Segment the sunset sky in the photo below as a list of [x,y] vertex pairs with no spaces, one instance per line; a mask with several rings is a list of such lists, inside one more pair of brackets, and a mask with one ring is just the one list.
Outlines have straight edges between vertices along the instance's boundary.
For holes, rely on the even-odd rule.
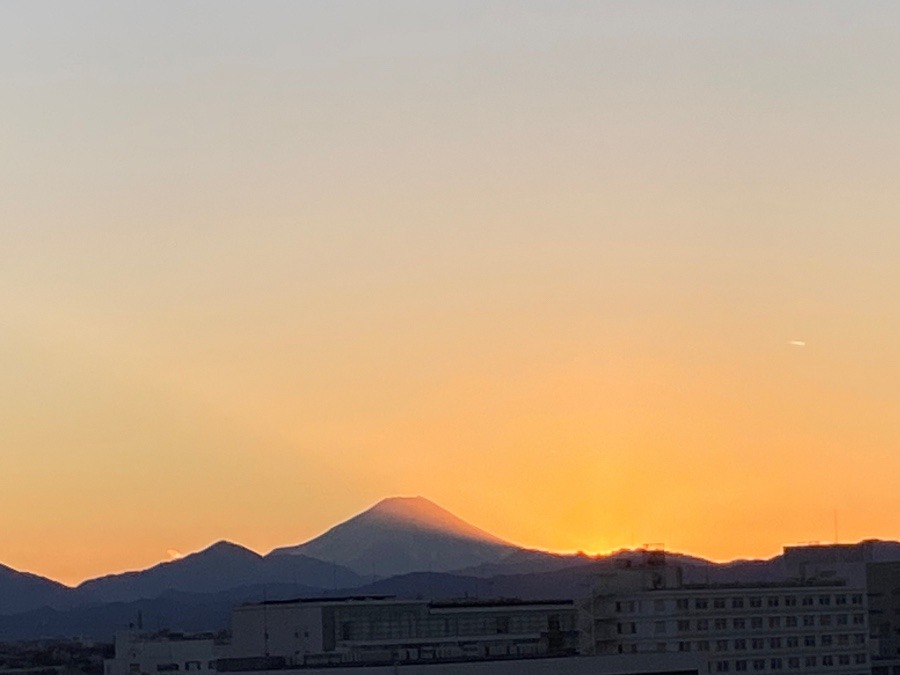
[[900,7],[897,2],[586,2],[361,0],[325,2],[9,2],[0,9],[0,563],[70,583],[103,573],[139,568],[226,538],[260,551],[304,541],[388,495],[421,495],[512,543],[552,550],[601,552],[650,543],[719,560],[777,554],[785,543],[834,540],[836,513],[839,539],[900,538]]

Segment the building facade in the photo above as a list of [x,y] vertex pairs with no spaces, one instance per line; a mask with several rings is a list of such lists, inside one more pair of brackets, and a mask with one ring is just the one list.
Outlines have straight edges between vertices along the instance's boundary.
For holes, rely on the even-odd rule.
[[286,665],[316,665],[346,663],[394,663],[569,655],[576,654],[579,643],[576,622],[576,609],[574,601],[465,601],[449,602],[407,601],[388,598],[325,598],[282,602],[267,602],[236,607],[232,615],[232,658],[241,658],[250,654],[282,659]]
[[381,597],[371,598],[312,599],[244,605],[233,609],[231,640],[225,641],[210,635],[192,636],[165,633],[145,634],[134,631],[121,632],[116,638],[116,656],[105,663],[105,675],[180,675],[181,671],[256,673],[276,671],[285,675],[349,675],[361,672],[393,675],[705,675],[705,661],[697,654],[650,654],[583,657],[578,655],[577,611],[574,601],[525,602],[513,600],[440,602],[406,601]]
[[644,563],[617,570],[600,579],[590,599],[581,608],[581,622],[586,654],[696,653],[704,656],[710,673],[773,673],[866,675],[870,672],[866,588],[849,585],[840,579],[787,581],[773,584],[691,585],[681,583],[680,569],[666,564],[664,554],[650,555]]
[[869,617],[873,662],[872,675],[900,675],[900,562],[877,562],[867,564],[866,570],[869,611]]

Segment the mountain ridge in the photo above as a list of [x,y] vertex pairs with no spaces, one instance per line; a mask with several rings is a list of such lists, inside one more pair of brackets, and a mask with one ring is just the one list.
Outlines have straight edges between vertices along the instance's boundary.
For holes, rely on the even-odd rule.
[[380,501],[368,509],[333,527],[313,539],[298,545],[275,549],[268,556],[275,557],[300,554],[340,564],[361,575],[377,579],[418,571],[448,571],[485,563],[498,562],[520,548],[459,518],[436,504],[422,497],[393,497]]
[[[138,570],[100,576],[70,587],[35,574],[0,565],[0,616],[13,616],[44,609],[40,625],[48,626],[62,616],[121,617],[122,607],[159,599],[161,604],[182,602],[176,599],[191,593],[192,603],[202,603],[201,596],[217,603],[216,598],[234,598],[235,589],[259,588],[264,597],[268,592],[326,595],[339,590],[365,589],[407,595],[497,592],[532,594],[567,588],[574,579],[583,587],[589,570],[640,558],[647,551],[623,549],[607,555],[565,554],[521,548],[463,520],[424,497],[393,497],[385,499],[302,544],[275,549],[264,555],[224,539],[185,556]],[[748,559],[717,563],[689,555],[667,552],[667,559],[684,566],[685,579],[699,582],[768,581],[785,576],[784,554],[761,560]],[[845,546],[866,548],[873,561],[900,560],[900,542],[869,539]],[[119,614],[107,614],[103,607],[115,608]]]

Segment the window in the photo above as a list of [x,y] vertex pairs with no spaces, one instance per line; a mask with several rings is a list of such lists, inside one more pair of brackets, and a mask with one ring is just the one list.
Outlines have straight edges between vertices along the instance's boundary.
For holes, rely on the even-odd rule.
[[733,621],[733,628],[741,630],[745,629],[745,618],[735,618]]
[[831,600],[830,596],[826,595],[822,595],[824,596],[819,596],[819,597],[818,601],[820,606],[826,606],[830,605]]
[[797,617],[795,616],[789,616],[785,617],[785,623],[786,627],[796,627],[798,624]]
[[851,604],[856,605],[861,605],[862,603],[862,595],[860,594],[855,594],[851,596]]
[[850,656],[847,654],[841,654],[838,658],[839,665],[850,665]]
[[734,640],[734,650],[746,650],[746,640],[742,638],[739,638]]
[[840,614],[836,615],[836,621],[837,625],[848,625],[848,618],[849,618],[847,614]]
[[725,609],[725,599],[723,598],[715,598],[713,601],[713,607],[716,609]]
[[806,656],[803,664],[807,667],[815,667],[817,664],[817,656]]
[[678,620],[677,625],[679,631],[686,631],[690,630],[690,620]]
[[765,659],[754,659],[752,663],[754,671],[761,671],[765,670],[766,664]]
[[775,649],[780,649],[782,645],[781,644],[781,638],[779,637],[773,637],[769,639],[770,647],[770,648]]
[[691,643],[688,641],[680,641],[678,644],[678,652],[691,652]]
[[719,652],[728,651],[728,639],[721,639],[716,641],[715,650]]
[[764,649],[764,640],[761,638],[753,638],[751,641],[751,648],[755,650],[760,650]]
[[751,629],[761,629],[763,625],[762,617],[751,617]]
[[710,645],[709,641],[705,640],[697,641],[697,651],[710,651]]
[[826,655],[822,657],[822,665],[825,666],[830,666],[834,665],[833,659],[833,655]]
[[788,668],[793,669],[799,669],[801,661],[799,657],[790,657],[787,661]]
[[814,604],[814,600],[812,596],[803,596],[801,603],[804,606],[811,606]]
[[743,671],[747,671],[748,662],[745,660],[736,660],[735,663],[735,670],[743,672]]
[[704,631],[708,630],[708,620],[704,619],[701,619],[697,620],[697,630],[700,631]]
[[732,598],[731,603],[731,607],[735,609],[743,608],[744,606],[744,602],[743,598]]
[[714,620],[714,626],[715,630],[724,630],[727,628],[727,624],[726,619],[722,618]]
[[676,600],[676,608],[679,610],[689,610],[689,600],[682,598]]
[[656,621],[654,624],[654,633],[658,635],[661,634],[666,634],[666,621]]
[[867,661],[867,655],[864,653],[858,653],[854,655],[854,659],[856,664],[865,664]]
[[804,615],[803,618],[803,626],[814,626],[815,624],[815,616],[813,615]]
[[820,626],[830,626],[831,624],[831,616],[829,615],[822,615],[821,614],[819,624],[820,622]]
[[835,598],[835,604],[838,605],[846,605],[847,603],[847,596],[845,595],[836,595]]
[[864,616],[863,614],[854,614],[853,617],[853,624],[856,625],[863,625],[865,621]]
[[797,636],[786,637],[786,646],[789,648],[794,649],[799,647],[799,640]]
[[771,596],[767,598],[767,606],[771,608],[774,607],[778,607],[780,604],[779,598],[776,596]]
[[797,600],[796,596],[785,596],[784,603],[786,607],[793,607],[797,605]]
[[816,645],[816,640],[815,636],[804,636],[804,646],[807,647],[815,647]]
[[833,639],[831,635],[823,635],[820,639],[820,644],[823,646],[831,646],[833,643]]
[[729,661],[717,661],[716,664],[715,672],[729,672]]
[[768,622],[769,628],[779,628],[781,623],[780,618],[780,617],[775,616],[777,617],[769,617],[769,621]]
[[771,658],[770,665],[771,670],[781,670],[783,666],[782,659],[778,657],[774,658]]
[[762,599],[758,597],[751,597],[749,601],[749,604],[751,608],[758,608],[762,606]]
[[707,609],[708,607],[708,601],[705,599],[696,599],[695,602],[695,609]]

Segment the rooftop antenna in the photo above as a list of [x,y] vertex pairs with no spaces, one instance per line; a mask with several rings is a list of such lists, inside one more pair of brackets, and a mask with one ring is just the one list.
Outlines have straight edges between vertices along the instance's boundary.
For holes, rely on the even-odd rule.
[[838,512],[835,508],[833,513],[834,527],[834,543],[837,544],[839,543],[838,528]]

